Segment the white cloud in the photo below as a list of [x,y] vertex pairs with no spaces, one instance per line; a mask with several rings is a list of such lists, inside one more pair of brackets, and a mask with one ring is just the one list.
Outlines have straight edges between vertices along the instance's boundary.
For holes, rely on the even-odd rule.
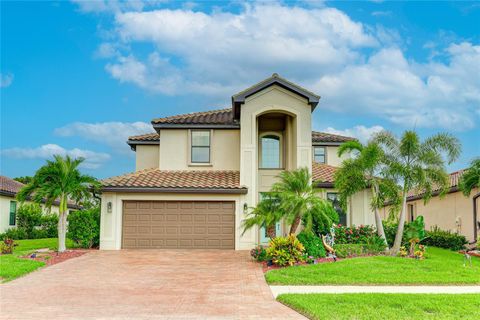
[[153,132],[151,124],[143,122],[133,122],[131,123],[117,122],[89,123],[79,122],[72,123],[60,128],[55,129],[54,133],[60,136],[68,137],[73,136],[79,136],[86,139],[107,145],[120,152],[128,152],[130,148],[125,144],[129,136]]
[[358,125],[351,128],[340,130],[330,127],[327,128],[321,131],[325,132],[345,136],[354,137],[364,143],[368,141],[373,135],[384,130],[382,126],[377,125],[369,127],[366,127],[362,125]]
[[8,157],[22,159],[51,159],[55,155],[59,155],[64,156],[68,155],[74,158],[78,158],[81,157],[85,159],[81,166],[88,169],[97,169],[110,159],[110,155],[106,153],[100,153],[88,150],[84,150],[76,148],[68,150],[56,144],[46,144],[36,148],[20,148],[18,147],[1,150],[1,154]]
[[373,16],[391,16],[392,12],[390,11],[374,11],[370,14]]
[[14,78],[14,75],[10,73],[5,74],[1,73],[0,74],[0,87],[3,88],[9,87],[12,83]]
[[148,7],[156,6],[167,1],[165,0],[71,0],[72,2],[77,4],[81,12],[88,13],[112,13],[114,14],[125,11],[140,11]]
[[[432,127],[452,129],[467,129],[475,127],[480,110],[480,46],[473,43],[449,43],[447,49],[435,48],[442,62],[434,61],[423,63],[407,58],[401,49],[405,44],[398,31],[386,28],[381,25],[369,26],[353,20],[341,10],[325,7],[309,8],[258,2],[244,5],[243,9],[234,13],[216,9],[209,13],[193,11],[188,8],[147,10],[122,8],[115,13],[112,31],[116,36],[98,50],[111,57],[105,68],[112,77],[124,83],[131,83],[149,91],[169,95],[200,94],[225,101],[233,94],[275,72],[322,95],[321,106],[337,112],[376,116],[406,127]],[[134,49],[138,43],[154,45],[148,55]]]
[[463,43],[458,45],[454,44],[447,49],[449,59],[448,63],[434,63],[420,64],[407,60],[399,49],[393,48],[383,49],[371,56],[366,63],[346,66],[342,71],[322,76],[318,82],[313,86],[319,92],[324,92],[323,97],[324,106],[333,110],[347,112],[355,114],[367,114],[376,115],[387,119],[395,123],[410,127],[439,127],[451,129],[469,129],[475,126],[476,119],[475,114],[480,108],[480,50],[480,46],[474,46],[469,43]]

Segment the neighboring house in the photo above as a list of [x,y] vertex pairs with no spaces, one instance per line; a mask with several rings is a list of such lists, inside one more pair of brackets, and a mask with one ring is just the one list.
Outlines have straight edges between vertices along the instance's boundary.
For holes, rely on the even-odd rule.
[[[151,120],[155,132],[131,137],[127,142],[136,153],[136,172],[103,180],[100,249],[143,248],[204,248],[249,249],[259,243],[269,242],[262,227],[243,232],[242,223],[249,209],[257,204],[263,193],[269,191],[281,171],[307,167],[312,173],[314,184],[320,188],[319,194],[338,204],[337,195],[333,187],[333,176],[342,159],[337,156],[338,145],[353,138],[311,131],[312,113],[317,107],[319,96],[274,74],[273,76],[239,93],[232,96],[232,106],[226,109],[178,115]],[[374,218],[370,211],[367,192],[362,192],[352,198],[348,212],[341,217],[344,224],[373,224]],[[277,234],[286,234],[289,226],[277,224]]]
[[[424,217],[426,228],[428,230],[437,225],[440,229],[462,234],[470,241],[474,241],[478,239],[478,235],[480,228],[480,216],[478,212],[480,204],[480,188],[473,189],[469,197],[464,196],[458,188],[458,184],[464,170],[460,170],[449,175],[449,189],[447,194],[443,198],[439,197],[439,190],[434,190],[433,197],[425,204],[422,198],[422,193],[410,192],[407,198],[407,210],[406,221],[410,222],[420,215]],[[390,211],[390,207],[385,207],[382,212],[384,219],[388,217]]]
[[[5,176],[0,176],[0,233],[4,233],[7,229],[16,227],[16,215],[19,203],[16,199],[16,195],[24,185],[24,184],[17,181],[9,178]],[[58,214],[58,203],[51,207],[51,212]],[[68,208],[72,210],[76,210],[80,208],[72,203],[68,203]]]

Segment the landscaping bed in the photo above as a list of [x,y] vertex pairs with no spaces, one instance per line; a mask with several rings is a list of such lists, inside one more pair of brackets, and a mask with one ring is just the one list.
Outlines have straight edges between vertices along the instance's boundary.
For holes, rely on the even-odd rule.
[[81,249],[77,249],[73,250],[68,250],[61,253],[52,250],[44,251],[36,251],[34,257],[31,256],[34,254],[29,254],[25,256],[20,257],[24,259],[33,260],[45,263],[46,266],[50,266],[67,260],[81,256],[90,251],[89,250]]
[[288,294],[280,295],[277,300],[311,319],[383,319],[480,319],[480,308],[478,308],[479,294],[372,294]]

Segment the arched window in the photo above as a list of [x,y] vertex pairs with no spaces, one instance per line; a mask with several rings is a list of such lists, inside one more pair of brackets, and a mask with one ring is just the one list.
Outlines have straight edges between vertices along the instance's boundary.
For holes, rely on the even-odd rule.
[[276,169],[281,168],[281,156],[280,137],[276,135],[266,135],[261,138],[261,151],[260,168],[271,169]]

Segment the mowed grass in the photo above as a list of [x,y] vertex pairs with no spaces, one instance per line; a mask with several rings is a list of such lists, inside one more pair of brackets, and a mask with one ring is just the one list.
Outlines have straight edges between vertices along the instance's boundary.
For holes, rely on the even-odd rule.
[[297,266],[268,271],[265,276],[268,283],[272,285],[414,285],[418,284],[443,285],[465,285],[480,284],[480,258],[472,257],[472,265],[463,266],[464,258],[462,254],[444,249],[429,247],[427,251],[428,259],[418,260],[387,256],[381,256],[347,259],[332,263],[326,263],[314,265]]
[[367,319],[371,320],[380,319],[396,319],[400,320],[415,319],[480,319],[480,294],[365,294],[286,294],[278,296],[277,300],[311,319]]
[[[24,259],[19,256],[24,256],[40,248],[48,248],[54,250],[58,249],[58,240],[55,238],[49,238],[47,239],[17,240],[14,242],[18,244],[14,249],[14,253],[10,254],[0,255],[0,281],[3,282],[9,281],[31,272],[45,265],[44,262],[37,261],[30,259]],[[67,247],[72,247],[72,242],[67,238]]]

